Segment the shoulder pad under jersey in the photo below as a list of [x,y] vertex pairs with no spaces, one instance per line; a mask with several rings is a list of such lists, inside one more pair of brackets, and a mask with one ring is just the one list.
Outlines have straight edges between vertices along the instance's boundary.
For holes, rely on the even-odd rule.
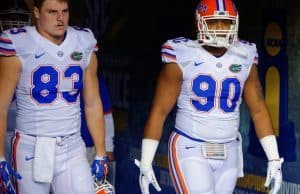
[[[2,44],[0,47],[5,47],[5,49],[9,49],[10,53],[6,53],[0,52],[0,55],[9,56],[13,56],[24,57],[28,55],[33,53],[37,45],[38,45],[34,39],[31,32],[35,31],[35,27],[33,26],[23,26],[25,27],[18,28],[14,28],[4,31],[1,36],[2,40],[1,42]],[[9,43],[3,44],[3,38],[5,42],[5,40],[9,40]]]
[[28,35],[26,27],[22,28],[13,28],[2,32],[0,38],[0,55],[3,56],[14,56],[22,54],[24,49],[21,48],[24,48],[20,45],[27,45],[25,36],[29,36]]
[[247,53],[247,57],[249,61],[249,62],[253,64],[253,63],[258,64],[258,55],[256,45],[257,44],[253,43],[243,40],[239,40],[236,45],[236,48],[239,49],[240,49]]
[[95,51],[97,51],[98,50],[97,41],[95,37],[94,36],[93,32],[88,28],[83,28],[75,26],[71,27],[69,27],[68,30],[70,30],[76,33],[77,36],[79,41],[79,44],[83,47],[88,50]]
[[195,42],[187,38],[181,37],[178,38],[169,40],[163,44],[161,51],[162,62],[167,63],[173,62],[178,64],[184,61],[189,60],[195,57],[192,55],[196,52],[190,52],[194,49],[200,46],[195,43]]

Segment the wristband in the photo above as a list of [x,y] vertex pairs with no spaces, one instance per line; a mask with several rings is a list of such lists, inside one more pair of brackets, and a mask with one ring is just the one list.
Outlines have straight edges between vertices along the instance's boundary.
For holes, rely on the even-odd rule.
[[143,139],[142,142],[141,162],[141,165],[146,166],[151,166],[159,143],[159,141],[154,139]]
[[280,159],[279,158],[278,148],[275,135],[269,135],[260,139],[260,142],[267,157],[269,161],[276,160]]
[[109,158],[106,156],[100,156],[96,155],[95,158],[95,160],[105,160]]

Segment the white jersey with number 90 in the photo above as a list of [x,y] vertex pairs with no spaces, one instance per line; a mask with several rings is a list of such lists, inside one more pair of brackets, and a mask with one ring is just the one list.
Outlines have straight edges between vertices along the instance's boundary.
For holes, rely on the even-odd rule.
[[168,63],[174,62],[179,66],[183,74],[183,82],[177,104],[178,108],[175,127],[176,128],[192,138],[200,139],[212,142],[225,142],[230,141],[236,138],[239,125],[239,106],[241,105],[243,88],[249,74],[252,64],[257,63],[258,58],[255,44],[240,41],[235,45],[235,49],[239,49],[247,53],[247,56],[243,56],[229,49],[225,54],[219,57],[213,56],[200,45],[197,41],[193,41],[183,37],[167,41],[162,48],[162,58],[163,62]]

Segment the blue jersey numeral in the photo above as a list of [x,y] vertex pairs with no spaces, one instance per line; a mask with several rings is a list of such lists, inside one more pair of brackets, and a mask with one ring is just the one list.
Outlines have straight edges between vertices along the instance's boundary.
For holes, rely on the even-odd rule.
[[234,78],[226,78],[222,83],[222,87],[220,98],[220,108],[225,112],[233,112],[235,109],[240,96],[241,90],[240,83],[238,79]]
[[23,33],[27,32],[26,29],[22,28],[12,28],[11,30],[10,28],[10,33],[15,35],[16,34]]
[[178,37],[180,38],[176,38],[172,40],[174,43],[188,42],[189,39],[184,37]]
[[74,29],[80,31],[82,31],[89,32],[87,28],[80,27],[76,26],[73,26]]
[[208,75],[199,75],[193,80],[192,85],[192,90],[197,97],[192,99],[191,102],[192,104],[198,111],[207,112],[211,111],[217,105],[222,110],[227,113],[229,112],[233,112],[235,109],[241,93],[241,88],[239,80],[236,78],[227,78],[218,83],[212,76]]
[[[37,103],[42,104],[49,104],[54,102],[58,97],[58,90],[59,84],[61,80],[59,80],[59,71],[50,65],[45,66],[41,66],[32,73],[32,82],[33,88],[32,86],[31,93],[32,97]],[[71,79],[73,83],[71,91],[66,92],[62,92],[62,98],[68,102],[68,103],[72,103],[76,101],[80,91],[83,87],[82,76],[83,72],[80,66],[69,66],[64,72],[64,78]]]
[[51,66],[40,66],[33,74],[33,80],[32,97],[39,103],[44,104],[51,103],[57,98],[58,84],[58,75],[59,73]]
[[214,107],[214,102],[216,87],[216,81],[211,77],[207,75],[201,75],[194,79],[193,82],[192,89],[196,96],[201,98],[198,100],[192,100],[192,103],[197,110],[208,112],[210,110]]
[[[63,96],[63,98],[67,100],[67,102],[75,102],[77,99],[77,97],[81,89],[83,88],[82,75],[83,72],[80,66],[71,66],[65,71],[64,76],[66,78],[71,78],[73,81],[73,91],[69,92],[62,92]],[[78,78],[76,80],[72,79],[72,76],[74,73],[77,74]]]

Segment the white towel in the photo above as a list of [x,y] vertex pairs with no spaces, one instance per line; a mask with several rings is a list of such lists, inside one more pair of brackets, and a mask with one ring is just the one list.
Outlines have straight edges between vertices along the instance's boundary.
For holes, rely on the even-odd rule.
[[239,143],[238,148],[238,158],[239,156],[238,163],[238,177],[244,177],[244,173],[243,160],[243,155],[242,140],[242,136],[240,132],[238,132],[238,138],[239,142],[237,143]]
[[34,162],[33,171],[33,175],[34,181],[46,183],[51,183],[53,178],[54,170],[55,152],[56,142],[56,138],[46,137],[37,137],[36,140],[35,149]]

